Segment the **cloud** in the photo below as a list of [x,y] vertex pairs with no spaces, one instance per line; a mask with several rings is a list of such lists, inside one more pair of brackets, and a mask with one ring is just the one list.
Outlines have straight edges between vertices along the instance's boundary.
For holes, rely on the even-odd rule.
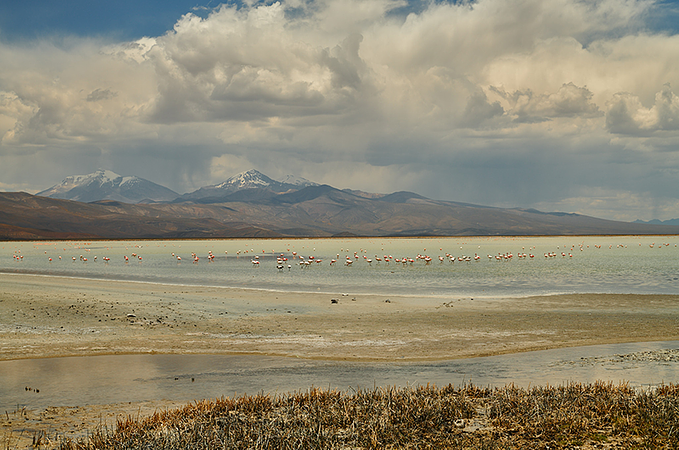
[[578,87],[573,82],[563,84],[555,93],[535,94],[530,90],[507,93],[503,90],[491,86],[491,90],[509,102],[511,108],[508,113],[514,117],[514,121],[528,123],[545,121],[557,118],[570,118],[574,117],[589,118],[601,117],[603,113],[592,100],[593,94],[585,87]]
[[90,102],[94,102],[111,99],[117,95],[117,93],[113,92],[109,89],[96,89],[87,95],[86,101]]
[[609,103],[606,118],[606,125],[609,130],[614,133],[633,135],[637,134],[646,135],[658,131],[679,131],[679,98],[672,90],[670,84],[666,83],[656,95],[654,105],[649,108],[644,107],[639,98],[631,93],[617,93]]
[[35,190],[43,189],[69,175],[106,167],[122,174],[133,173],[183,192],[220,181],[239,170],[255,167],[275,177],[291,173],[337,186],[386,192],[408,189],[439,198],[492,205],[557,207],[570,198],[585,203],[579,188],[612,205],[618,191],[645,198],[678,198],[672,170],[679,169],[676,145],[679,129],[679,100],[670,87],[679,85],[679,36],[654,32],[646,18],[663,5],[645,0],[483,0],[459,2],[425,2],[416,7],[403,1],[294,0],[269,3],[225,4],[197,15],[187,11],[166,33],[125,43],[83,38],[0,44],[0,178],[6,186],[19,185],[22,171],[38,172]]
[[201,121],[266,120],[272,117],[292,117],[343,113],[353,108],[359,95],[363,95],[372,88],[364,83],[367,67],[358,54],[362,36],[356,33],[350,34],[331,47],[323,47],[301,40],[297,33],[286,28],[289,24],[282,4],[277,3],[245,10],[224,5],[205,20],[187,13],[176,25],[173,32],[158,39],[156,47],[149,52],[149,58],[155,66],[159,79],[159,93],[149,117],[149,121],[163,123]]
[[465,107],[461,123],[473,127],[482,126],[484,122],[489,121],[496,117],[503,115],[505,111],[504,110],[498,101],[496,101],[491,104],[488,100],[486,95],[483,91],[479,91],[471,95]]

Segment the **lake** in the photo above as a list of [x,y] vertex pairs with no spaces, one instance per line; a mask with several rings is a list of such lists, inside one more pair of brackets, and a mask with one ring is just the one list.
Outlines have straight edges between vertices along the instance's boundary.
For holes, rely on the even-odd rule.
[[[679,294],[679,239],[675,236],[579,237],[554,237],[401,238],[238,240],[48,242],[1,242],[3,256],[0,260],[0,271],[5,272],[177,284],[221,286],[287,291],[409,294],[446,297],[511,297],[568,293],[610,293]],[[282,256],[282,267],[279,271],[277,259]]]

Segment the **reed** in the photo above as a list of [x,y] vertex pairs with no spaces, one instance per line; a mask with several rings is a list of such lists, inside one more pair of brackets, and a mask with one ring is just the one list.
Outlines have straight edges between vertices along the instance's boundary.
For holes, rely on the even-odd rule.
[[404,388],[387,387],[347,392],[317,389],[275,396],[264,394],[195,402],[179,409],[160,411],[146,418],[121,418],[111,430],[103,427],[93,431],[87,438],[60,441],[57,448],[63,450],[126,449],[164,449],[168,450],[199,449],[384,449],[468,448],[481,449],[528,448],[679,448],[679,386],[671,384],[648,390],[634,390],[627,385],[596,382],[592,384],[569,384],[564,386],[483,388],[471,385],[438,388],[430,385]]

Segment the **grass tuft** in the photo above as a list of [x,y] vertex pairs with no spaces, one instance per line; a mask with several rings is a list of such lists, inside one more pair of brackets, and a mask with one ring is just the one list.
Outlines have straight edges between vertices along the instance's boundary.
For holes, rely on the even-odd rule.
[[483,388],[471,385],[456,387],[450,385],[440,388],[431,385],[405,388],[388,387],[348,392],[317,389],[275,396],[264,394],[195,402],[178,409],[157,412],[151,416],[139,419],[128,417],[119,420],[113,429],[101,428],[78,440],[62,439],[57,446],[59,450],[136,449],[192,450],[221,448],[248,449],[399,449],[459,448],[486,449],[525,448],[679,448],[679,386],[670,384],[643,391],[632,389],[628,385],[597,382],[592,384],[569,384],[564,386]]

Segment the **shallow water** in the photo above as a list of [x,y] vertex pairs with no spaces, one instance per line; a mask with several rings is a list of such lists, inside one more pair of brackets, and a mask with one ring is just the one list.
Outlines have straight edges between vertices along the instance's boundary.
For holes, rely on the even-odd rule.
[[[284,291],[373,293],[452,297],[511,297],[565,293],[604,293],[679,294],[679,238],[675,236],[575,237],[402,238],[239,240],[145,241],[50,242],[1,243],[0,272],[21,273],[194,285],[226,286]],[[414,258],[414,263],[377,262],[386,255],[397,259]],[[308,261],[310,256],[321,263],[299,266],[300,256]],[[286,259],[283,270],[277,270],[276,257],[282,254]],[[429,255],[433,261],[427,264],[416,255]],[[494,256],[512,253],[513,258],[497,260]],[[473,259],[469,262],[458,261],[463,255]],[[454,255],[456,261],[452,264],[446,254]],[[354,262],[349,267],[344,263],[348,257]],[[257,266],[252,263],[256,256],[261,263]],[[192,252],[200,258],[194,264]],[[522,253],[535,256],[518,257]],[[545,257],[547,252],[558,256]],[[338,262],[330,266],[331,259]]]
[[[665,383],[679,383],[679,341],[604,345],[530,352],[517,354],[428,363],[408,364],[391,363],[387,364],[330,362],[276,357],[205,355],[122,355],[0,361],[0,411],[14,411],[16,407],[43,408],[50,406],[76,406],[165,399],[182,402],[246,394],[304,391],[313,386],[345,390],[378,386],[403,386],[433,383],[439,386],[472,383],[479,386],[502,386],[512,383],[518,386],[565,384],[571,382],[589,383],[599,380],[617,383],[624,381],[635,387],[647,387]],[[638,359],[622,358],[615,355],[637,355]],[[659,358],[649,357],[641,352],[650,352]],[[27,391],[26,387],[37,388],[41,392]],[[657,353],[670,348],[670,353]]]

